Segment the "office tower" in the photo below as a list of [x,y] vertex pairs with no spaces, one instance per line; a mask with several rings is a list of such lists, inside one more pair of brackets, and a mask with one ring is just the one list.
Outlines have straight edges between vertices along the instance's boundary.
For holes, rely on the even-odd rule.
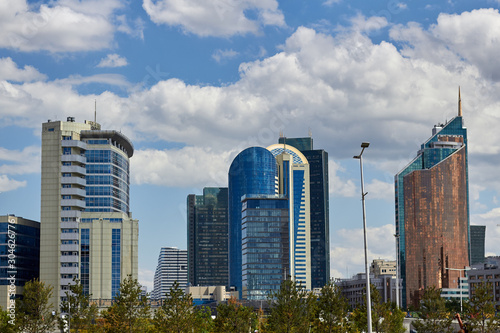
[[196,195],[192,194],[188,195],[187,200],[188,232],[188,280],[191,285],[196,286],[228,286],[228,188],[218,188],[208,187],[203,189],[203,195]]
[[272,292],[277,292],[280,288],[281,282],[287,278],[290,267],[289,206],[288,198],[283,195],[244,195],[242,199],[242,220],[241,224],[242,232],[242,298],[249,300],[266,300]]
[[4,311],[14,309],[15,314],[15,299],[21,296],[24,290],[25,283],[31,280],[39,278],[40,230],[40,224],[39,222],[12,215],[4,215],[0,217],[0,306]]
[[309,164],[310,200],[310,232],[311,254],[311,288],[320,288],[330,281],[330,264],[329,221],[329,189],[328,166],[328,153],[321,149],[313,149],[313,141],[312,137],[300,138],[287,138],[280,135],[279,143],[297,148],[306,158]]
[[276,160],[272,153],[266,149],[261,147],[250,147],[239,153],[234,159],[230,167],[228,177],[228,197],[229,235],[229,286],[235,287],[241,297],[242,283],[242,200],[243,195],[273,195],[277,193],[276,185],[277,169],[277,165]]
[[474,225],[470,225],[470,245],[471,251],[470,265],[480,264],[485,261],[485,234],[486,226]]
[[459,114],[444,125],[436,125],[432,131],[432,135],[421,147],[416,158],[395,176],[396,232],[399,236],[397,244],[399,256],[401,277],[403,281],[403,305],[412,305],[417,306],[425,288],[432,286],[439,288],[456,288],[461,272],[453,269],[463,269],[469,265],[469,231],[467,149],[467,133],[463,123],[460,96],[459,99]]
[[56,308],[64,298],[74,277],[80,279],[84,289],[92,298],[111,299],[118,292],[121,281],[129,275],[137,279],[137,258],[138,220],[133,220],[129,207],[129,159],[133,154],[133,147],[129,139],[120,132],[112,130],[101,130],[100,125],[95,122],[76,123],[73,117],[68,117],[66,121],[48,121],[42,125],[41,227],[40,268],[40,279],[47,284],[53,286],[53,296],[50,301]]
[[187,250],[180,250],[174,247],[162,247],[158,259],[158,263],[154,277],[154,288],[150,298],[157,299],[161,299],[166,298],[170,294],[170,290],[176,281],[178,283],[180,288],[183,289],[187,286],[188,280],[188,269]]
[[266,148],[275,156],[278,166],[278,192],[288,198],[290,223],[289,229],[290,267],[289,275],[307,289],[311,290],[311,254],[310,231],[310,202],[309,179],[309,165],[307,160],[303,154],[296,148],[283,144],[275,144]]

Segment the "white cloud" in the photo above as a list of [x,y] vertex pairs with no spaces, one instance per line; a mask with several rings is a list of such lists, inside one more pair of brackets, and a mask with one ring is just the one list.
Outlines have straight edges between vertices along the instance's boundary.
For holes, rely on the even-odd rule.
[[212,58],[217,62],[220,63],[222,60],[227,59],[231,59],[236,57],[239,53],[231,49],[221,50],[222,49],[218,49],[212,54]]
[[331,5],[339,3],[342,1],[340,0],[326,0],[328,1],[324,1],[323,4],[323,5],[328,6],[333,6]]
[[114,29],[109,17],[114,10],[122,6],[119,0],[101,1],[94,0],[82,2],[74,0],[53,1],[51,5],[41,4],[38,10],[32,9],[25,0],[2,0],[0,6],[0,47],[27,52],[45,50],[52,52],[70,52],[96,50],[110,47],[113,39]]
[[154,150],[152,149],[135,151],[134,156],[131,160],[131,167],[132,181],[137,184],[143,184],[145,183],[173,187],[194,187],[217,186],[227,186],[227,173],[229,168],[231,152],[215,153],[207,149],[191,147],[185,147],[178,150]]
[[[353,229],[342,229],[338,230],[333,233],[333,238],[330,242],[332,246],[330,254],[332,273],[341,275],[332,275],[333,278],[343,277],[346,278],[365,271],[364,266],[364,237],[362,228]],[[373,259],[378,259],[395,260],[395,248],[394,225],[389,224],[379,227],[367,228],[367,251],[368,262],[371,263]]]
[[27,65],[24,66],[24,69],[20,69],[9,56],[6,58],[0,58],[0,81],[5,80],[16,82],[26,82],[44,80],[46,79],[46,75],[39,73],[34,67]]
[[374,16],[367,18],[362,15],[358,15],[350,19],[354,30],[363,32],[367,32],[384,28],[388,25],[387,19],[384,17],[380,17]]
[[25,181],[18,181],[10,178],[6,175],[0,175],[0,193],[11,191],[21,187],[25,187],[28,183]]
[[[229,37],[233,35],[251,33],[255,34],[259,32],[262,27],[268,25],[281,26],[285,26],[284,16],[278,8],[278,2],[275,0],[251,0],[247,1],[229,0],[216,0],[212,1],[196,0],[143,0],[143,7],[150,17],[152,21],[158,24],[166,24],[172,26],[180,26],[183,31],[195,34],[203,37],[210,36]],[[247,11],[255,11],[257,15],[257,19],[253,20],[247,16]]]
[[121,55],[115,54],[109,54],[104,58],[102,58],[98,65],[95,67],[122,67],[128,65],[126,58],[119,56]]
[[382,199],[388,201],[394,201],[394,183],[388,183],[377,179],[373,179],[370,183],[366,184],[366,192],[370,193],[368,194],[367,198],[374,199]]
[[29,146],[21,150],[11,150],[0,147],[0,174],[15,175],[20,175],[40,172],[41,157],[40,156],[40,146]]
[[147,288],[147,292],[150,293],[153,291],[154,285],[154,271],[146,269],[140,268],[139,267],[138,276],[138,281],[142,286],[146,286]]
[[351,179],[345,180],[341,178],[339,174],[344,173],[345,169],[338,163],[337,163],[331,159],[328,161],[329,165],[329,193],[331,194],[344,197],[353,197],[359,193],[358,189],[354,183]]
[[129,35],[143,40],[144,38],[144,28],[145,24],[143,20],[139,17],[133,21],[133,26],[131,27],[125,15],[120,15],[116,17],[117,23],[118,21],[117,31],[119,31]]

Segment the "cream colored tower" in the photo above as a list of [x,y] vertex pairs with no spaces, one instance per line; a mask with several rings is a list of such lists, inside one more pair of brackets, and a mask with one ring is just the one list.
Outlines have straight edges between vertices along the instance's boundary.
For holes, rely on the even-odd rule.
[[93,122],[77,123],[71,116],[65,121],[48,121],[42,125],[41,229],[40,242],[40,279],[54,288],[51,302],[54,308],[58,308],[61,301],[66,295],[69,284],[73,283],[73,278],[78,278],[93,298],[112,299],[112,284],[116,285],[129,274],[137,279],[137,256],[138,222],[130,217],[128,197],[129,173],[128,162],[133,153],[133,146],[127,138],[119,132],[101,130],[99,124]]
[[275,144],[266,148],[275,156],[278,166],[278,185],[279,193],[286,195],[289,199],[289,203],[290,207],[289,211],[290,221],[289,231],[290,237],[290,276],[308,290],[311,290],[311,251],[310,228],[310,183],[309,164],[305,156],[297,149],[291,146],[283,144]]

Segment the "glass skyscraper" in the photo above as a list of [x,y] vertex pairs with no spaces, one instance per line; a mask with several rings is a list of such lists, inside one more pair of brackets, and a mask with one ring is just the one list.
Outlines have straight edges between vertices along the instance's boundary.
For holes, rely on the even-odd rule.
[[470,225],[470,245],[471,251],[470,265],[480,264],[485,261],[485,236],[486,226],[476,225]]
[[93,298],[110,299],[118,292],[120,281],[129,275],[137,279],[137,256],[138,220],[133,220],[129,208],[129,159],[133,154],[133,146],[129,139],[120,132],[112,130],[101,130],[100,125],[95,122],[76,123],[73,117],[68,117],[67,121],[48,121],[42,125],[42,169],[40,279],[54,287],[53,298],[49,301],[56,306],[65,297],[73,278],[79,278],[84,288]]
[[290,269],[290,243],[289,230],[290,224],[288,199],[283,195],[250,195],[242,197],[242,220],[241,224],[242,232],[242,298],[250,300],[266,300],[272,292],[279,290],[282,281],[286,279]]
[[432,136],[422,145],[417,157],[395,176],[396,235],[398,235],[397,248],[399,256],[401,278],[403,282],[402,306],[417,305],[426,287],[433,286],[440,288],[456,288],[460,275],[460,271],[450,270],[446,268],[461,269],[469,265],[469,214],[467,152],[467,132],[464,126],[461,110],[461,104],[459,101],[459,115],[443,125],[436,125],[432,132]]
[[242,287],[242,199],[243,195],[273,195],[277,193],[277,166],[276,159],[270,151],[261,147],[251,147],[244,150],[237,155],[230,166],[228,177],[228,197],[229,235],[229,286],[234,287],[241,293]]
[[309,164],[310,200],[310,233],[311,255],[311,288],[322,288],[330,279],[330,262],[329,221],[329,187],[328,164],[328,153],[322,149],[313,149],[313,137],[297,138],[288,138],[281,136],[278,143],[297,148],[306,158]]
[[188,237],[188,280],[191,285],[196,286],[228,286],[228,188],[223,188],[208,187],[203,189],[203,195],[197,195],[191,194],[187,197]]

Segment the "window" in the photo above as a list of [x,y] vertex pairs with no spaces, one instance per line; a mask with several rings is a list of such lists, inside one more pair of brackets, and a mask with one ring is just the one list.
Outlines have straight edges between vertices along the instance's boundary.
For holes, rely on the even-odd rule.
[[63,147],[63,155],[71,155],[71,147]]

